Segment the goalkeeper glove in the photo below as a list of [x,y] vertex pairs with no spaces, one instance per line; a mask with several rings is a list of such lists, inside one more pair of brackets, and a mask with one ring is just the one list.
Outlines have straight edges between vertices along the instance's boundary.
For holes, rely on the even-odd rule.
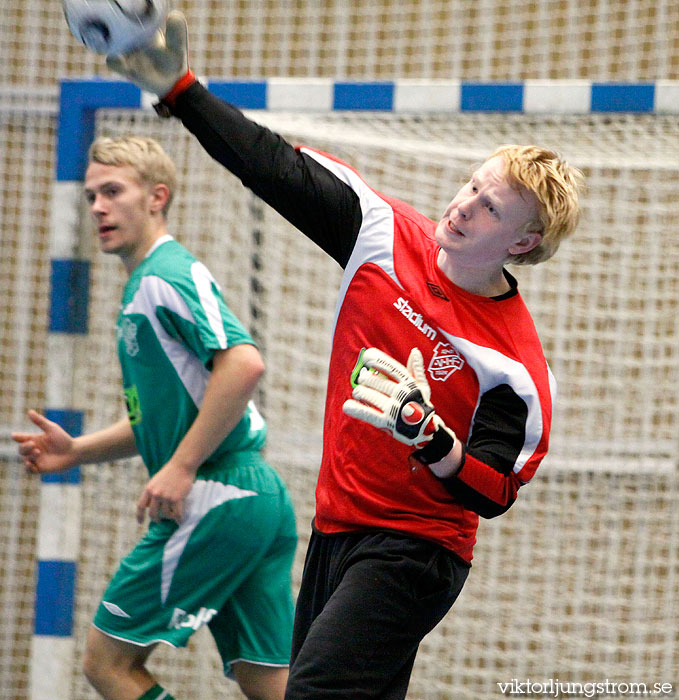
[[123,55],[109,55],[105,61],[109,69],[120,74],[144,90],[157,95],[165,101],[172,103],[168,98],[177,94],[195,81],[195,77],[189,69],[188,60],[188,29],[185,16],[180,11],[171,11],[167,18],[165,31],[158,30],[149,44]]
[[437,414],[430,400],[431,392],[425,373],[423,357],[418,348],[412,348],[406,367],[377,348],[370,348],[362,351],[352,375],[353,397],[344,403],[343,409],[346,414],[389,432],[396,440],[416,448],[410,459],[427,465],[440,461],[452,450],[457,437]]

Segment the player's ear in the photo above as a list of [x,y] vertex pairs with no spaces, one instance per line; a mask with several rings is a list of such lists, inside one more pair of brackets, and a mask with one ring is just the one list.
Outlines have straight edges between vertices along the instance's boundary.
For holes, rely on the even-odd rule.
[[150,192],[151,194],[151,209],[154,213],[162,211],[165,207],[170,197],[170,192],[168,186],[163,183],[158,183],[153,185]]
[[539,245],[542,239],[542,234],[538,232],[528,231],[523,234],[521,239],[509,247],[508,252],[512,255],[517,255],[529,252]]

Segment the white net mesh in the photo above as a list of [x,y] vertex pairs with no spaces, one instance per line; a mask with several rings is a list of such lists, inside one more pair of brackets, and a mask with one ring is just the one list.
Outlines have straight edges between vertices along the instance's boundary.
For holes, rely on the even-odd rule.
[[[534,268],[515,268],[560,385],[551,452],[536,478],[507,516],[482,524],[473,570],[465,591],[444,622],[422,645],[410,692],[412,698],[493,698],[497,683],[524,676],[596,681],[602,678],[672,679],[677,673],[679,543],[676,460],[679,417],[679,356],[678,317],[679,243],[673,228],[679,188],[679,129],[675,120],[655,117],[542,117],[484,115],[407,117],[347,114],[309,116],[260,114],[256,116],[297,143],[312,144],[348,160],[378,189],[410,201],[432,217],[439,213],[469,170],[499,143],[532,141],[563,145],[564,156],[587,173],[588,187],[581,227],[552,260]],[[297,580],[313,510],[313,490],[320,453],[320,432],[330,332],[340,271],[334,263],[212,161],[177,123],[160,122],[150,113],[101,112],[97,129],[105,134],[142,133],[158,138],[179,161],[183,183],[171,216],[171,228],[186,245],[211,266],[230,303],[260,339],[269,369],[259,399],[272,431],[268,456],[287,479],[297,505],[301,542],[296,569]],[[83,635],[114,564],[139,535],[133,520],[133,505],[143,482],[143,467],[132,464],[85,468],[83,554],[80,562],[76,635]],[[122,408],[112,332],[123,275],[117,260],[94,253],[90,333],[78,365],[76,405],[86,407],[88,430],[118,418]],[[151,665],[179,696],[221,697],[236,690],[220,678],[219,662],[207,633],[192,644],[199,655],[160,650]],[[77,697],[94,697],[76,672]]]
[[7,441],[8,426],[22,424],[26,406],[42,405],[45,379],[45,321],[47,314],[49,275],[46,230],[50,215],[50,199],[39,195],[49,191],[55,122],[52,117],[34,113],[16,113],[11,115],[0,114],[0,169],[4,174],[0,188],[0,283],[3,290],[3,302],[0,306],[0,451],[3,478],[0,483],[0,608],[3,612],[0,628],[0,696],[11,698],[26,697],[30,642],[33,629],[34,556],[36,545],[36,524],[37,501],[35,485],[24,478]]
[[[370,79],[409,78],[483,80],[521,80],[532,78],[636,81],[679,78],[679,5],[669,0],[528,0],[524,2],[423,0],[184,0],[171,3],[186,13],[191,31],[192,66],[201,75],[253,78],[278,75]],[[6,61],[0,83],[53,86],[60,77],[99,74],[110,76],[99,57],[84,51],[68,32],[58,0],[5,0],[0,18],[0,53]]]
[[[422,646],[411,685],[411,698],[493,698],[497,683],[524,676],[583,681],[610,678],[672,679],[677,677],[679,613],[677,434],[679,419],[679,356],[678,319],[679,242],[674,234],[679,174],[677,120],[659,117],[542,117],[483,115],[404,117],[349,114],[314,116],[260,114],[256,116],[298,143],[312,144],[348,160],[377,188],[405,199],[435,217],[468,171],[498,143],[531,141],[561,145],[569,160],[585,170],[589,186],[581,227],[552,260],[534,268],[515,268],[560,384],[552,450],[536,478],[507,516],[482,525],[469,584],[447,618]],[[176,159],[183,179],[170,221],[177,236],[211,266],[229,302],[261,342],[269,368],[260,401],[271,428],[269,458],[285,475],[297,504],[301,541],[295,573],[298,580],[312,513],[328,348],[339,270],[335,264],[211,161],[177,123],[161,122],[146,112],[101,112],[97,130],[110,134],[141,132],[159,139]],[[2,120],[8,177],[3,186],[2,276],[8,295],[3,309],[2,402],[6,424],[20,425],[25,408],[43,404],[46,300],[48,296],[46,229],[49,213],[52,119],[22,115]],[[89,621],[116,562],[138,537],[132,508],[145,478],[140,463],[84,468],[84,513],[75,628],[79,656]],[[10,468],[2,485],[3,559],[0,593],[6,611],[0,660],[2,698],[25,697],[32,612],[35,487]],[[112,329],[124,276],[118,262],[91,251],[93,262],[89,337],[79,345],[75,405],[87,408],[86,427],[93,430],[118,417],[122,411]],[[193,655],[159,649],[151,665],[176,696],[225,697],[237,690],[223,678],[208,633],[200,633],[192,644]],[[76,666],[73,671],[74,698],[94,698]],[[30,129],[31,137],[20,158],[10,148]]]

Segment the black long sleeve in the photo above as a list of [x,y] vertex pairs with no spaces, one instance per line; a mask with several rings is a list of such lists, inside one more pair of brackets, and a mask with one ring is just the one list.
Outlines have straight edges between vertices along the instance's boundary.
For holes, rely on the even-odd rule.
[[200,83],[195,83],[178,97],[173,112],[197,138],[209,155],[240,179],[244,184],[329,254],[344,268],[351,253],[362,221],[359,198],[351,188],[311,156],[295,148],[279,135],[246,117],[240,110],[213,95]]

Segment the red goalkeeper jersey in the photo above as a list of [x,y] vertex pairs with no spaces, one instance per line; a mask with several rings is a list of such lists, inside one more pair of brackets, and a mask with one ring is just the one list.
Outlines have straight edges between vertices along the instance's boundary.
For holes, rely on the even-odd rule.
[[[392,528],[438,542],[470,561],[480,512],[487,516],[501,513],[512,504],[520,486],[530,480],[546,451],[551,415],[553,384],[534,325],[511,277],[513,291],[501,298],[480,297],[455,286],[437,267],[438,247],[434,240],[435,223],[405,204],[373,192],[352,169],[324,155],[307,152],[347,184],[359,195],[363,220],[342,281],[333,338],[324,427],[324,450],[316,494],[317,505],[315,525],[320,532],[340,532],[362,528]],[[468,448],[462,469],[453,479],[440,480],[426,467],[410,470],[407,459],[413,449],[369,425],[345,415],[341,406],[351,395],[350,376],[362,348],[376,347],[405,364],[412,347],[421,349],[436,411]]]
[[[533,324],[512,276],[504,272],[512,290],[498,298],[479,297],[455,286],[437,267],[438,247],[433,237],[435,224],[406,204],[373,191],[352,168],[327,155],[306,149],[296,150],[282,138],[255,123],[196,83],[177,99],[175,112],[211,155],[333,257],[345,268],[336,311],[325,416],[322,460],[317,487],[315,526],[322,534],[387,528],[437,542],[470,562],[480,515],[491,518],[506,511],[513,503],[520,487],[531,479],[547,450],[555,386]],[[413,449],[369,425],[344,414],[341,406],[351,395],[350,377],[362,348],[377,347],[404,364],[415,345],[422,351],[434,409],[465,444],[465,457],[457,475],[440,480],[425,466],[412,471],[407,458]]]

